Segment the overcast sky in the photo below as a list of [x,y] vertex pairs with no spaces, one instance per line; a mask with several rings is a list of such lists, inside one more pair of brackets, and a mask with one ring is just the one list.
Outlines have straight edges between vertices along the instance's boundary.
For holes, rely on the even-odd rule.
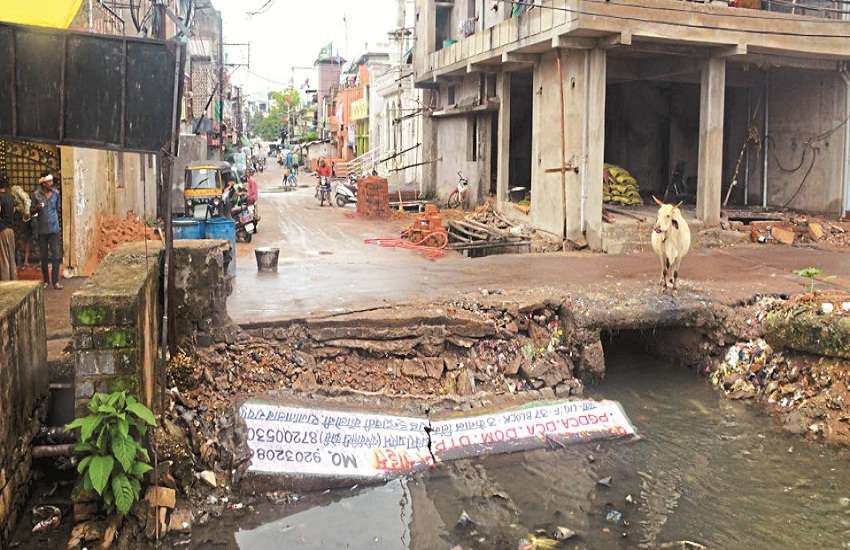
[[[299,87],[309,75],[312,87],[316,85],[315,71],[296,68],[311,67],[322,47],[332,41],[334,50],[347,59],[364,52],[365,43],[389,42],[387,34],[395,27],[398,0],[270,0],[272,6],[262,14],[250,16],[245,13],[259,9],[267,0],[213,0],[213,5],[223,13],[225,43],[250,42],[250,69],[238,68],[233,73],[234,82],[243,85],[249,93],[261,96],[269,91],[283,89],[293,76],[292,67],[296,67],[293,78]],[[343,17],[347,20],[348,38],[346,47],[346,27]],[[413,10],[411,1],[406,9]]]

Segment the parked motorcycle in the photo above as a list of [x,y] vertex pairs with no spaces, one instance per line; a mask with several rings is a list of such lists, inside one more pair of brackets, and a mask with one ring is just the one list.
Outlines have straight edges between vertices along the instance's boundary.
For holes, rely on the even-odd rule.
[[344,207],[350,203],[357,204],[357,179],[353,175],[348,177],[347,181],[342,181],[337,184],[335,191],[335,202],[338,207]]

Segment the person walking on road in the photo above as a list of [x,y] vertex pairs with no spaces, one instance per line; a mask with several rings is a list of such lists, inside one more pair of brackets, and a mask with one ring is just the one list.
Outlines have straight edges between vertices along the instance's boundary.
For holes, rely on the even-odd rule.
[[258,195],[258,188],[257,183],[255,177],[255,173],[253,170],[249,170],[248,174],[247,183],[247,201],[249,205],[253,204],[257,201]]
[[15,253],[15,235],[13,230],[15,215],[15,201],[10,192],[8,179],[4,176],[0,176],[0,281],[12,281],[17,279]]
[[33,195],[32,207],[34,216],[35,230],[38,241],[43,283],[44,288],[48,288],[52,284],[54,289],[60,290],[64,287],[59,283],[60,277],[60,265],[62,256],[60,238],[59,210],[60,200],[59,190],[53,187],[54,178],[49,172],[45,172],[39,180],[42,189],[36,191]]

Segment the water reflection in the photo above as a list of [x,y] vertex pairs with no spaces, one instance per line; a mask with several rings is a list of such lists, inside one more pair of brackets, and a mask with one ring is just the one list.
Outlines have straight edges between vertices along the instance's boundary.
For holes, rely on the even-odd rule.
[[251,550],[278,548],[289,548],[302,550],[339,548],[403,550],[409,548],[411,508],[409,493],[404,480],[395,480],[383,486],[367,489],[350,496],[341,491],[336,492],[336,496],[345,496],[338,500],[313,507],[250,529],[239,529],[235,534],[236,543],[240,549]]

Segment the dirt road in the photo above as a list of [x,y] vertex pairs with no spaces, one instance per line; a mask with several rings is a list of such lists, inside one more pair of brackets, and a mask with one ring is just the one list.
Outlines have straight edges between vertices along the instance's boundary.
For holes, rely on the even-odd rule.
[[[319,207],[313,196],[314,179],[303,175],[298,183],[309,186],[289,193],[273,192],[281,180],[280,170],[276,166],[260,176],[262,223],[253,243],[239,245],[235,290],[229,302],[230,313],[239,324],[368,308],[382,305],[446,299],[483,288],[510,290],[543,286],[572,291],[592,290],[624,295],[657,283],[658,273],[657,259],[648,254],[618,256],[584,253],[533,255],[503,255],[470,260],[453,253],[432,262],[410,251],[382,248],[362,243],[365,238],[397,235],[405,221],[374,222],[355,218],[353,205],[343,208]],[[801,290],[807,283],[791,271],[815,265],[827,275],[839,276],[828,284],[850,287],[850,254],[775,245],[754,245],[734,248],[703,250],[692,253],[682,265],[683,292],[693,291],[715,299],[732,302],[760,293],[788,293]],[[255,246],[279,246],[281,256],[278,274],[258,274],[252,252]]]

